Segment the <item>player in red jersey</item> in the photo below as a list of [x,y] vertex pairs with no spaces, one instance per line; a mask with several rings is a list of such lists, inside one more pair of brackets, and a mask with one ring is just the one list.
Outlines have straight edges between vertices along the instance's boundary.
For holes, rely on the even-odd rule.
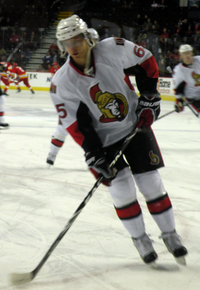
[[[31,92],[33,94],[35,93],[32,88],[30,84],[29,85],[28,77],[25,70],[19,66],[18,65],[17,63],[13,63],[13,69],[11,71],[11,77],[13,72],[14,73],[16,74],[18,78],[16,79],[15,83],[19,83],[18,84],[23,81],[24,84]],[[19,92],[21,90],[20,87],[18,88]]]

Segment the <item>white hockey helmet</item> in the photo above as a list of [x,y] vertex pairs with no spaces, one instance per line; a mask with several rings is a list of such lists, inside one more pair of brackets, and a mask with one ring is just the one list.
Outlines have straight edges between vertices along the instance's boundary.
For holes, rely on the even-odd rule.
[[193,51],[192,45],[191,47],[189,44],[182,44],[184,45],[180,45],[179,49],[179,53],[181,54],[185,52],[192,51]]
[[99,35],[97,31],[93,28],[89,28],[88,31],[89,34],[90,32],[90,37],[94,40],[99,41]]
[[65,51],[65,49],[61,42],[65,40],[67,40],[76,36],[80,34],[83,34],[84,38],[88,38],[87,28],[88,30],[87,24],[77,15],[75,14],[65,19],[63,19],[58,23],[57,27],[56,36],[57,40],[57,44],[62,53],[63,52],[67,53]]

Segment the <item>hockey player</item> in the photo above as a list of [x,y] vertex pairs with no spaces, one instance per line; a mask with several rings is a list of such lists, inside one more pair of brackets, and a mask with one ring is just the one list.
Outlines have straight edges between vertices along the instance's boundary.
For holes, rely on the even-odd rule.
[[[107,182],[109,191],[113,199],[116,212],[123,225],[129,233],[143,261],[148,264],[154,262],[157,258],[157,254],[146,232],[141,208],[137,198],[135,182],[146,200],[147,208],[161,231],[161,236],[168,250],[184,264],[187,250],[183,245],[179,236],[176,231],[173,211],[171,202],[158,171],[160,167],[164,166],[162,157],[154,135],[151,128],[151,124],[158,117],[160,110],[160,97],[156,89],[158,77],[158,66],[151,52],[127,40],[113,37],[103,40],[95,45],[88,32],[86,23],[76,15],[69,17],[58,22],[56,36],[60,50],[68,53],[70,57],[54,76],[51,85],[51,97],[63,127],[67,130],[74,139],[84,149],[87,166],[97,173],[102,174]],[[124,156],[119,159],[114,168],[110,168],[109,164],[113,160],[115,153],[120,147],[125,137],[131,132],[139,119],[143,124],[143,128],[132,140],[124,152]],[[130,74],[136,75],[137,85],[141,95],[139,99],[129,79]]]
[[200,118],[200,56],[193,56],[193,47],[187,44],[180,45],[179,51],[182,62],[175,66],[173,73],[173,80],[176,100],[175,101],[175,109],[178,113],[184,111],[184,105],[187,105],[196,116]]
[[[57,127],[51,139],[50,147],[50,151],[46,160],[48,166],[54,165],[54,162],[59,151],[63,145],[68,134],[68,133],[64,127],[63,126],[59,119],[59,121]],[[95,29],[91,28],[90,28],[87,30],[94,42],[96,43],[99,41],[99,37],[98,33]],[[52,76],[52,78],[55,73],[55,71]]]
[[[24,85],[29,89],[32,94],[36,94],[35,93],[32,88],[30,84],[29,83],[28,77],[25,70],[20,67],[17,63],[13,63],[13,70],[12,68],[11,73],[13,73],[17,74],[18,79],[17,77],[16,83],[18,83],[18,84],[23,81]],[[21,91],[20,87],[18,87],[18,91],[20,92]]]
[[[0,87],[0,129],[7,129],[9,128],[9,124],[4,122],[4,110],[5,98],[4,94],[1,89]],[[2,77],[1,73],[3,73],[5,69],[1,63],[0,66],[0,83],[2,79]]]

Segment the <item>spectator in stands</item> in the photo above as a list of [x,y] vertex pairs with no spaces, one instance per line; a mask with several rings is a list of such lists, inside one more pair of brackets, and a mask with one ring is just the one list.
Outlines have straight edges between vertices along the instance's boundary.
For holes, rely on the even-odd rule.
[[146,46],[146,42],[147,34],[145,30],[142,30],[139,35],[138,38],[137,43],[141,46],[145,48]]
[[50,64],[47,64],[47,67],[46,72],[50,72],[52,67],[52,64],[48,63]]
[[159,36],[164,39],[166,38],[169,38],[169,33],[167,32],[167,28],[163,28],[163,33]]
[[60,67],[58,63],[57,62],[53,62],[53,65],[50,70],[51,76],[52,78],[53,76]]
[[180,39],[184,36],[184,32],[182,28],[182,24],[178,23],[178,25],[175,33],[174,36]]
[[187,29],[188,31],[188,26],[189,26],[187,18],[186,20],[185,18],[182,22],[182,30],[185,36]]
[[145,30],[148,32],[151,31],[152,27],[152,23],[150,18],[148,18],[147,21],[147,23],[144,29]]
[[142,27],[144,31],[147,24],[148,16],[148,15],[146,15],[145,14],[144,19],[142,26]]
[[55,56],[54,52],[56,52],[57,55],[59,49],[58,48],[58,47],[54,41],[50,46],[49,49],[49,51],[53,58],[54,54]]
[[23,50],[21,57],[23,54],[23,63],[25,63],[25,64],[31,59],[31,55],[30,48],[25,48],[24,51]]
[[160,36],[159,39],[159,43],[162,50],[163,53],[165,50],[167,41],[169,37],[169,35],[167,31],[167,28],[163,28],[163,32]]
[[157,30],[155,25],[152,25],[151,33],[157,35],[159,34],[159,30]]
[[190,37],[194,36],[193,35],[192,27],[193,26],[189,25],[187,31],[185,32],[185,36]]
[[48,70],[48,64],[52,65],[53,61],[53,60],[52,56],[51,56],[49,51],[47,51],[47,52],[43,59],[43,66],[45,70]]
[[19,42],[19,37],[15,34],[17,33],[13,32],[10,38],[10,48],[15,48]]
[[136,24],[139,24],[137,25],[142,26],[143,22],[144,22],[140,14],[138,14],[136,20],[135,19]]
[[37,46],[39,40],[35,34],[35,33],[36,32],[32,31],[28,42],[27,45],[27,47],[31,50],[35,50]]
[[53,56],[52,54],[53,62],[58,62],[58,52],[57,51],[53,51]]
[[40,64],[38,70],[37,68],[37,72],[45,72],[45,69],[44,69],[42,64]]
[[160,27],[160,26],[157,21],[158,20],[154,20],[153,24],[155,28],[156,31],[157,29],[158,33],[159,35]]
[[152,5],[151,3],[151,10],[153,11],[157,10],[158,6],[159,6],[157,2],[156,4],[156,1],[153,1]]

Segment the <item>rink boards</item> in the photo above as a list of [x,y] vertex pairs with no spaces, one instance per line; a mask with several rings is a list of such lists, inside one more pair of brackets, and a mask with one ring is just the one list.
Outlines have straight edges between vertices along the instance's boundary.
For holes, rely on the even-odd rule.
[[[37,91],[37,90],[42,91],[48,91],[50,86],[51,80],[51,75],[50,73],[36,72],[27,72],[27,74],[29,78],[29,82],[33,89]],[[163,100],[169,100],[173,101],[175,100],[173,88],[173,83],[172,78],[162,77],[160,77],[158,83],[158,90],[160,93]],[[134,76],[131,76],[130,79],[134,87],[136,92],[138,93],[138,90],[136,85],[135,78]],[[20,86],[22,90],[26,90],[27,89],[23,83],[21,81]],[[12,84],[9,88],[10,89],[17,89]]]

